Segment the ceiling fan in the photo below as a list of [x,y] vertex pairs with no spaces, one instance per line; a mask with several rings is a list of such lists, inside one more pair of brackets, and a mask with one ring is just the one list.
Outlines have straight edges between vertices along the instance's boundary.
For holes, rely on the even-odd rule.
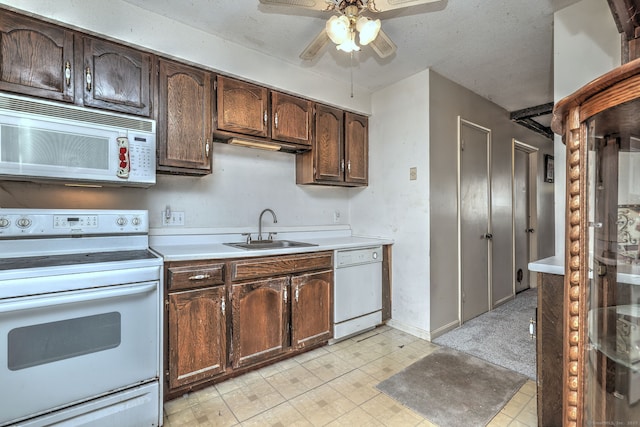
[[439,0],[259,0],[262,4],[298,7],[319,11],[338,12],[329,18],[324,28],[300,54],[300,58],[304,60],[311,60],[315,58],[326,44],[330,41],[336,44],[337,49],[350,53],[360,50],[360,46],[369,45],[381,58],[385,58],[393,54],[397,48],[393,42],[381,28],[381,23],[379,19],[371,19],[363,15],[370,13],[376,13],[434,2]]

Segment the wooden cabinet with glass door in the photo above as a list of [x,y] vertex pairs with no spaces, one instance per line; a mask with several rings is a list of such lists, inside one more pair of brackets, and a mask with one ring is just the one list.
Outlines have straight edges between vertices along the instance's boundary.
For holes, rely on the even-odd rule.
[[640,58],[622,66],[595,80],[556,105],[552,125],[554,132],[563,135],[567,154],[567,191],[563,350],[563,424],[569,426],[594,425],[630,425],[640,419],[640,189]]

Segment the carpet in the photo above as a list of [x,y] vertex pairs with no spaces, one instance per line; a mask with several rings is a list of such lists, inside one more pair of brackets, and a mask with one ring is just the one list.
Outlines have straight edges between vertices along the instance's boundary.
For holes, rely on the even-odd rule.
[[378,384],[377,389],[423,416],[430,421],[442,427],[455,427],[486,426],[527,380],[525,376],[458,351],[443,347],[411,365],[400,372]]
[[537,288],[532,288],[516,295],[514,299],[490,311],[468,321],[461,326],[433,340],[433,343],[455,349],[472,355],[489,362],[518,372],[534,380],[536,379],[536,358],[535,340],[529,336],[529,323],[531,318],[535,318],[535,309],[537,305]]

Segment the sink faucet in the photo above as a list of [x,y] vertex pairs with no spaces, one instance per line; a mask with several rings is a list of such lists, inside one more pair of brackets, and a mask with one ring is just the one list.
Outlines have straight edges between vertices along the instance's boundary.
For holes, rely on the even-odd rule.
[[259,217],[258,237],[258,241],[262,240],[262,217],[265,212],[269,212],[272,214],[273,218],[273,224],[277,223],[277,219],[276,215],[272,209],[267,208],[262,211]]

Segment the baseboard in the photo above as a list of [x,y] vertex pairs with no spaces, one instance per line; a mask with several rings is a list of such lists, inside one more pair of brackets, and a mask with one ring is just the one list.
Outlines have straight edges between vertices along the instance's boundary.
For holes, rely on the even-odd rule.
[[431,341],[431,337],[428,331],[403,323],[393,319],[390,319],[385,323],[389,326],[407,333],[422,339],[429,341]]
[[431,332],[430,336],[431,335],[432,339],[434,339],[460,326],[460,321],[456,320],[452,322],[439,328]]
[[509,301],[514,299],[514,295],[508,295],[508,296],[497,301],[493,304],[493,308],[491,309],[494,309],[503,304]]

